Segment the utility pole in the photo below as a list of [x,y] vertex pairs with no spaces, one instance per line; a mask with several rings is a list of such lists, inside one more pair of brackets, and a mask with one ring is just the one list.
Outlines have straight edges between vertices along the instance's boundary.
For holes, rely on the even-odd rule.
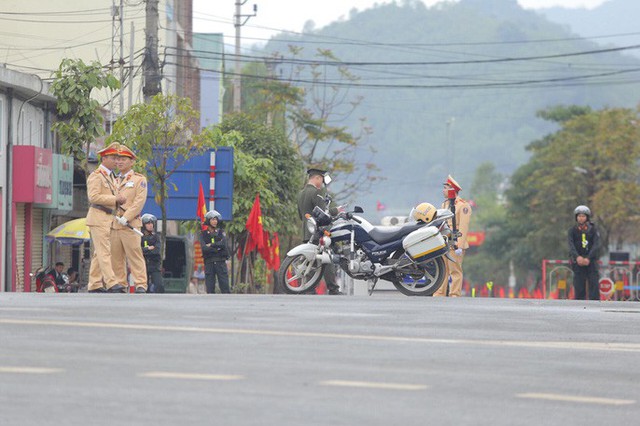
[[455,117],[451,117],[446,123],[447,127],[447,151],[451,150],[450,151],[451,155],[450,156],[450,165],[451,169],[450,173],[455,176],[455,144],[453,138],[453,125],[455,121]]
[[123,4],[124,0],[120,0],[119,13],[119,51],[118,60],[120,75],[120,79],[121,87],[119,91],[119,116],[122,116],[124,111],[124,98],[123,94],[124,76],[123,39],[124,13],[124,9]]
[[145,46],[144,67],[144,81],[143,92],[145,104],[150,102],[151,98],[160,92],[160,83],[161,77],[159,71],[158,44],[158,22],[159,18],[158,9],[158,4],[159,0],[146,0],[146,21],[145,36],[146,42]]
[[[241,69],[240,54],[241,32],[241,27],[252,17],[257,16],[257,5],[254,3],[253,10],[254,14],[248,15],[241,15],[241,6],[245,4],[248,0],[240,1],[242,0],[235,0],[236,11],[234,16],[235,20],[234,27],[235,25],[235,71],[233,81],[233,85],[234,89],[233,94],[233,107],[234,112],[239,112],[241,109]],[[241,18],[245,18],[243,22],[241,24]]]
[[129,86],[128,87],[128,105],[129,109],[132,105],[133,93],[134,67],[134,53],[135,31],[135,26],[133,21],[131,22],[130,41],[130,54],[129,61],[130,69],[128,81]]
[[[111,74],[114,74],[116,61],[118,62],[120,67],[120,80],[122,84],[123,75],[122,62],[122,34],[123,12],[123,0],[119,0],[119,5],[116,5],[116,0],[112,0],[112,6],[111,10],[112,18],[112,54],[110,62],[110,70]],[[112,95],[110,105],[110,130],[114,123],[115,101]],[[123,111],[122,100],[122,92],[120,92],[119,101],[120,101],[119,110],[119,114],[121,115]]]

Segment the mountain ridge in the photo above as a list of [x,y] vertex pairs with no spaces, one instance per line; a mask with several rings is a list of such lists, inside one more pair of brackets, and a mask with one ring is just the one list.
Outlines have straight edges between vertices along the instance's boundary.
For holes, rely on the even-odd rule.
[[[312,59],[314,47],[330,48],[342,61],[379,63],[349,67],[351,71],[361,76],[360,84],[349,89],[353,94],[364,98],[357,115],[367,117],[374,131],[372,143],[378,151],[376,161],[387,181],[379,185],[372,194],[362,194],[355,201],[371,213],[377,200],[391,208],[386,212],[408,212],[411,206],[423,201],[435,203],[441,198],[441,183],[448,173],[453,173],[465,188],[470,188],[477,165],[487,161],[493,162],[499,172],[508,175],[527,160],[526,145],[554,130],[554,125],[536,118],[535,111],[560,104],[588,105],[598,109],[607,106],[634,107],[637,103],[638,83],[627,83],[623,75],[607,74],[640,67],[640,61],[617,53],[567,56],[603,48],[590,40],[578,40],[561,24],[551,22],[538,12],[521,8],[515,0],[463,0],[429,7],[420,2],[408,1],[401,4],[385,4],[361,11],[354,11],[347,20],[342,20],[298,36],[276,36],[265,47],[265,52],[286,51],[286,45],[297,41],[306,48],[305,58]],[[344,123],[354,129],[357,118]],[[396,62],[408,65],[381,65]]]

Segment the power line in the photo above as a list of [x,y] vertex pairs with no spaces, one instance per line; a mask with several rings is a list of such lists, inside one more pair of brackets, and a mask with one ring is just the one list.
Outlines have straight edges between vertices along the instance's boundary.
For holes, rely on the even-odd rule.
[[[383,89],[468,89],[507,88],[515,88],[521,86],[555,87],[555,84],[564,82],[568,83],[582,80],[613,76],[640,72],[640,67],[628,70],[619,70],[610,72],[575,76],[559,77],[539,79],[531,79],[515,81],[483,83],[474,84],[470,83],[466,84],[436,84],[432,85],[408,84],[373,84],[353,82],[346,83],[342,81],[317,81],[299,78],[295,79],[284,80],[278,77],[243,74],[243,77],[269,81],[277,81],[285,83],[294,83],[314,85],[322,84],[334,87],[350,88]],[[201,68],[172,62],[165,62],[165,64],[200,70]],[[225,76],[233,76],[234,73],[226,72]],[[218,74],[223,74],[217,71],[211,71]]]
[[285,58],[284,56],[276,58],[266,56],[244,55],[234,55],[215,52],[210,52],[199,50],[191,50],[191,52],[208,54],[214,57],[221,56],[243,58],[245,62],[256,62],[275,61],[284,62],[289,64],[308,65],[354,66],[416,66],[439,65],[456,65],[496,63],[527,61],[533,61],[547,59],[556,59],[610,53],[638,49],[640,45],[626,46],[555,54],[530,56],[516,57],[505,57],[489,59],[475,59],[448,61],[393,61],[379,62],[326,60],[294,58]]
[[0,20],[4,21],[21,22],[37,23],[46,24],[85,24],[98,23],[111,22],[111,19],[102,20],[58,20],[44,19],[42,20],[30,19],[8,18],[0,16]]
[[69,15],[73,16],[84,15],[92,15],[101,14],[105,12],[109,12],[111,8],[107,7],[107,8],[88,9],[82,10],[57,11],[27,12],[10,12],[0,11],[0,15],[32,16],[48,16]]

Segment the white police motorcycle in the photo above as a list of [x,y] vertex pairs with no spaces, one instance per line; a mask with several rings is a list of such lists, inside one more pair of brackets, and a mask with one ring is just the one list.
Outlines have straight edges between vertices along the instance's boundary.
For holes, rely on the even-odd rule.
[[312,293],[320,282],[326,265],[333,263],[342,269],[352,278],[370,282],[370,295],[379,279],[390,281],[402,293],[409,296],[431,296],[439,289],[447,277],[444,256],[448,256],[449,248],[456,243],[448,223],[454,214],[446,209],[437,209],[429,203],[422,203],[411,211],[410,216],[416,220],[400,226],[388,227],[376,227],[357,214],[363,212],[363,208],[356,206],[352,212],[341,212],[333,216],[326,210],[316,207],[306,220],[306,225],[312,236],[309,241],[291,249],[282,263],[277,275],[277,285],[285,292],[291,294]]

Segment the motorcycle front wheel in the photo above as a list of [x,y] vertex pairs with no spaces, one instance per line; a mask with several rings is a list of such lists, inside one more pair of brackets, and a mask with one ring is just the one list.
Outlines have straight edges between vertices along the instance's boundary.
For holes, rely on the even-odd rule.
[[414,273],[409,274],[397,273],[395,278],[392,282],[396,288],[398,290],[405,295],[410,296],[432,296],[442,285],[447,277],[446,268],[444,257],[438,257],[424,264],[420,265],[420,269],[416,269]]
[[289,294],[303,294],[312,292],[317,286],[321,279],[325,265],[318,259],[309,260],[303,255],[287,256],[283,261],[277,275],[280,288]]

